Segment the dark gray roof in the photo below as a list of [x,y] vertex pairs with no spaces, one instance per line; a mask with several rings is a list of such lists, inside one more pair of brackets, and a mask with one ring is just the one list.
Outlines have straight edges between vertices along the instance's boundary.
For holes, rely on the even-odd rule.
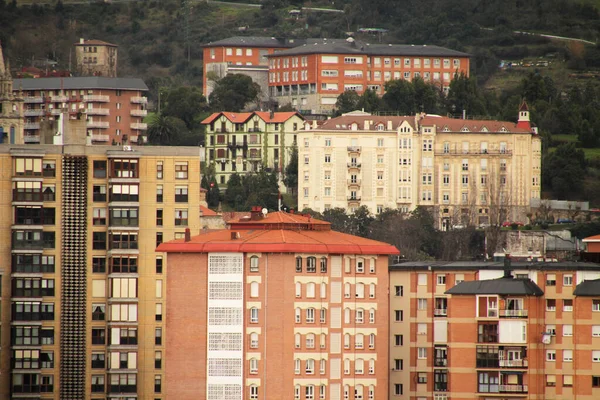
[[503,277],[498,279],[475,281],[464,281],[445,292],[446,294],[459,295],[475,295],[486,294],[509,295],[517,295],[540,296],[545,293],[530,279],[519,279]]
[[[388,266],[390,270],[428,270],[430,269],[439,271],[444,270],[504,270],[504,262],[480,261],[456,261],[452,262],[442,261],[408,261]],[[587,270],[600,271],[600,264],[596,263],[586,262],[564,261],[560,262],[517,262],[513,261],[511,264],[511,270],[547,270],[551,271],[566,270]]]
[[137,90],[146,91],[149,89],[141,78],[120,78],[98,77],[67,77],[63,78],[57,77],[55,78],[16,79],[13,82],[13,90],[58,90],[63,89],[67,90],[90,89],[108,89]]
[[204,47],[220,47],[224,46],[247,47],[266,47],[270,48],[275,47],[285,47],[292,48],[306,43],[306,39],[290,39],[270,37],[242,36],[236,36],[209,43],[204,45]]
[[593,280],[585,280],[576,286],[576,288],[573,293],[577,296],[600,296],[600,279]]
[[286,50],[278,51],[270,56],[313,54],[346,54],[390,56],[418,56],[441,57],[471,57],[467,53],[432,45],[414,45],[392,44],[371,44],[357,41],[351,42],[341,39],[335,39],[329,40],[321,39],[317,41],[308,39],[305,44]]

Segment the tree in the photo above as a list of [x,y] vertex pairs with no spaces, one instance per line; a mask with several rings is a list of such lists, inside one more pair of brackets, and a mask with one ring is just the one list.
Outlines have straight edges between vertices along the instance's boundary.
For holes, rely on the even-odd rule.
[[161,112],[166,116],[178,118],[184,122],[189,131],[199,128],[202,114],[208,110],[206,99],[198,89],[193,87],[180,86],[169,90],[161,97]]
[[242,184],[242,180],[239,174],[235,173],[229,177],[227,184],[227,188],[225,192],[224,198],[224,202],[235,211],[243,211],[245,204],[245,199],[244,188]]
[[392,80],[385,83],[385,93],[382,98],[387,109],[391,111],[396,111],[404,115],[414,115],[418,108],[415,105],[415,90],[413,86],[409,81],[403,80]]
[[206,200],[208,207],[215,209],[219,206],[220,198],[220,191],[216,179],[214,165],[210,165],[205,168],[201,182],[201,187],[207,191],[206,196]]
[[339,114],[347,113],[358,109],[357,105],[359,101],[360,96],[353,90],[347,90],[338,96],[336,103],[336,109]]
[[572,198],[582,191],[587,167],[584,151],[576,148],[574,143],[569,143],[558,146],[556,150],[544,157],[542,173],[543,184],[552,189],[556,196],[567,199]]
[[271,210],[278,210],[278,199],[279,193],[278,178],[276,173],[268,173],[263,168],[258,172],[243,176],[242,179],[242,183],[244,190],[245,202],[244,209],[250,210],[252,206],[260,206],[265,207]]
[[433,113],[439,113],[441,110],[441,94],[442,92],[433,85],[425,82],[422,78],[418,77],[412,81],[415,95],[415,105],[418,113],[420,111],[432,114]]
[[360,96],[356,105],[355,109],[359,110],[363,110],[370,113],[375,111],[379,111],[382,107],[382,101],[375,91],[368,89]]
[[162,114],[153,114],[147,117],[148,125],[147,133],[149,142],[155,145],[176,145],[181,134],[186,131],[185,123],[177,118],[168,116]]
[[287,188],[290,189],[290,193],[294,194],[296,190],[298,183],[298,147],[294,144],[290,150],[289,149],[290,153],[288,165],[285,168],[285,175],[283,181]]
[[222,78],[216,82],[214,90],[209,97],[211,108],[215,111],[224,111],[239,112],[244,109],[247,103],[257,101],[261,90],[259,85],[253,81],[251,77],[240,74],[231,74]]
[[450,84],[448,96],[448,110],[453,113],[460,113],[464,110],[471,115],[482,115],[486,114],[485,103],[483,97],[479,91],[477,85],[475,78],[466,76],[465,74],[461,73],[460,75],[456,75]]

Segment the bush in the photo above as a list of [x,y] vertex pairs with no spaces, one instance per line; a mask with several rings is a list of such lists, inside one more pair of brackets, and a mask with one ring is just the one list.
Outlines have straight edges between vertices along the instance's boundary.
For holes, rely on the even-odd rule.
[[519,224],[515,223],[513,223],[510,225],[512,230],[518,230]]
[[549,224],[545,222],[541,224],[540,223],[540,227],[545,230],[547,230],[549,226]]

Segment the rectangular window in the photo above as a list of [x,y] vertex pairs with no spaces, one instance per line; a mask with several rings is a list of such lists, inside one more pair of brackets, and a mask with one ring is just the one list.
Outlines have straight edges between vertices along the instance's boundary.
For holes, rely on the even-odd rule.
[[554,274],[547,274],[546,279],[546,286],[556,286],[556,275]]
[[403,295],[403,286],[395,286],[395,296],[402,297]]
[[176,162],[175,167],[175,178],[178,179],[188,179],[188,163],[186,162]]
[[426,359],[427,357],[427,348],[423,347],[419,347],[418,350],[418,359]]

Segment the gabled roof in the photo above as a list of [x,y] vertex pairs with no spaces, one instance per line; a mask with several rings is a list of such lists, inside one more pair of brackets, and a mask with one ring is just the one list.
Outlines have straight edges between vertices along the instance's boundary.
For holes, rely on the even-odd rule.
[[529,111],[528,105],[527,104],[525,100],[523,98],[523,100],[520,106],[519,111]]
[[474,281],[464,281],[445,292],[446,294],[459,295],[481,295],[485,294],[508,295],[540,296],[544,294],[540,287],[530,279],[518,279],[510,277],[504,277],[498,279]]
[[102,89],[138,90],[145,91],[149,89],[141,78],[121,78],[99,77],[73,77],[53,78],[17,79],[13,80],[13,86],[14,90],[57,90]]
[[201,212],[201,215],[204,217],[213,216],[217,216],[220,215],[216,212],[204,206],[200,205],[199,207]]
[[387,122],[392,120],[392,129],[395,130],[405,121],[409,123],[414,128],[414,117],[410,116],[387,116],[383,117],[368,115],[347,114],[349,115],[343,115],[339,117],[327,120],[317,129],[330,130],[350,130],[353,123],[358,124],[358,130],[364,130],[364,125],[365,121],[372,121],[369,130],[375,130],[375,126],[380,123],[384,124],[386,131],[387,129]]
[[485,120],[467,120],[444,117],[432,116],[427,115],[421,119],[420,124],[424,126],[436,126],[440,131],[446,126],[450,132],[466,132],[466,130],[474,133],[481,132],[484,127],[490,132],[523,133],[532,133],[530,129],[526,129],[519,127],[513,122],[507,121]]
[[92,45],[101,46],[105,46],[118,47],[118,45],[99,40],[92,39],[90,40],[85,40],[82,42],[84,43],[78,42],[73,45],[77,46]]
[[588,237],[587,237],[582,240],[582,241],[587,243],[592,242],[600,242],[600,235],[596,235]]
[[600,296],[600,279],[596,279],[594,280],[585,280],[576,286],[576,288],[573,293],[574,295],[579,296]]
[[247,121],[255,115],[261,118],[267,123],[283,123],[294,116],[297,116],[304,120],[304,118],[299,112],[275,112],[271,118],[271,112],[263,112],[258,111],[254,112],[244,113],[222,112],[217,112],[212,114],[201,122],[203,124],[211,124],[222,115],[226,117],[231,123],[243,123]]

